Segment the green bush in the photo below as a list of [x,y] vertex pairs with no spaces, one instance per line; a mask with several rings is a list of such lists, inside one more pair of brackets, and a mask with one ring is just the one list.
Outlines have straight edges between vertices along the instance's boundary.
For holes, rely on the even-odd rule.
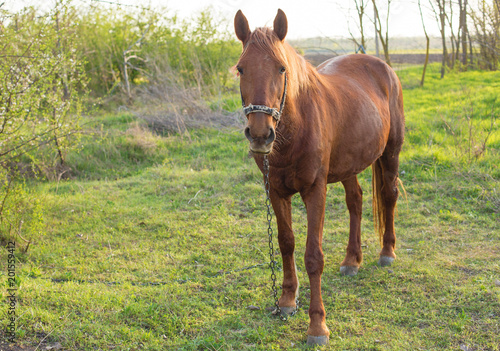
[[159,9],[145,8],[138,12],[129,9],[90,7],[81,9],[78,28],[79,47],[86,60],[85,70],[89,75],[91,89],[95,95],[100,96],[118,91],[132,95],[130,86],[149,84],[157,85],[167,83],[177,88],[188,89],[195,88],[200,95],[215,95],[235,87],[230,77],[229,67],[236,62],[240,49],[239,44],[229,36],[228,32],[220,30],[220,25],[210,10],[206,10],[190,21],[180,21],[174,16],[169,16],[167,10]]

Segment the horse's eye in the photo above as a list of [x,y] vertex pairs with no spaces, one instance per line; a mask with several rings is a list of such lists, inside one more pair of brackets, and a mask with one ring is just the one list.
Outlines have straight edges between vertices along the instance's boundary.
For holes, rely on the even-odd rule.
[[242,75],[243,73],[243,68],[239,67],[236,67],[239,74]]
[[284,66],[282,68],[281,66],[280,72],[281,74],[285,73],[286,69]]

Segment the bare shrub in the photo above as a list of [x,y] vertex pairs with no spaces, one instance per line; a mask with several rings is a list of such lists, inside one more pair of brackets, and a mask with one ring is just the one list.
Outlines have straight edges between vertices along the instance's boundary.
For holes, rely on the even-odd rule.
[[203,95],[198,88],[184,84],[177,74],[168,66],[162,68],[156,65],[155,78],[149,84],[136,87],[136,94],[140,103],[140,107],[134,112],[137,116],[146,121],[153,130],[159,133],[163,133],[174,132],[182,134],[193,128],[204,128],[208,127],[215,128],[240,127],[244,125],[243,115],[239,112],[230,113],[219,108],[213,110],[203,99]]

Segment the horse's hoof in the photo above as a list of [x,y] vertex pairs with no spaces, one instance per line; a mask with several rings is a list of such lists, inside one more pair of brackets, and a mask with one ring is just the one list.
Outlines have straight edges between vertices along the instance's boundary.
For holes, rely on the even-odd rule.
[[296,309],[297,308],[292,306],[290,307],[280,307],[281,315],[286,317],[287,316],[291,316],[292,314]]
[[307,344],[308,346],[327,345],[329,342],[329,335],[317,336],[308,335]]
[[[296,307],[280,307],[279,310],[279,314],[283,317],[288,317],[292,315],[296,311]],[[270,313],[273,315],[278,315],[278,309],[276,308]]]
[[354,266],[341,266],[340,269],[340,273],[345,276],[355,276],[358,272],[358,267]]
[[378,263],[381,267],[389,266],[393,263],[394,259],[393,257],[385,256],[380,256]]

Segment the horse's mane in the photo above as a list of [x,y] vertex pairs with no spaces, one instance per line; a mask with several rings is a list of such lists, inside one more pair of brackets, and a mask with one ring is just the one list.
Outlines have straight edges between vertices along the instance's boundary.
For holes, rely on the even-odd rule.
[[267,27],[261,27],[254,30],[247,41],[241,55],[240,60],[245,57],[251,47],[255,48],[280,63],[285,67],[288,80],[287,94],[291,99],[295,99],[299,94],[301,90],[305,90],[314,84],[314,77],[319,78],[319,75],[313,66],[309,63],[300,55],[296,51],[292,46],[287,43],[280,40],[271,28]]

